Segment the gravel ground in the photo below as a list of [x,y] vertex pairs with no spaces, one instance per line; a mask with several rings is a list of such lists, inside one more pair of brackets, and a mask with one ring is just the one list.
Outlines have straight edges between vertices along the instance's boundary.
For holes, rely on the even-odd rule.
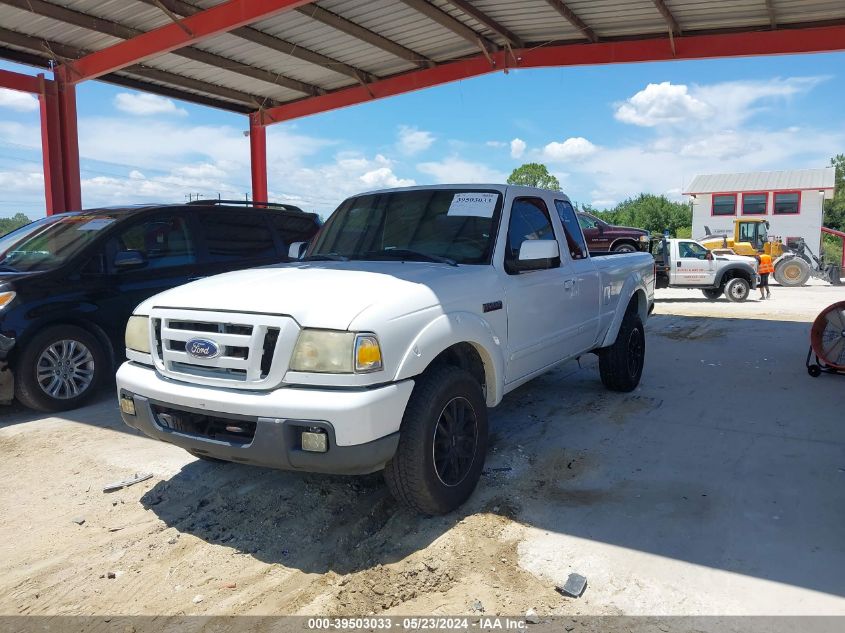
[[[845,382],[836,377],[809,378],[803,366],[809,323],[825,305],[845,298],[842,289],[817,285],[798,289],[772,287],[772,301],[708,302],[697,291],[659,290],[656,312],[648,324],[648,358],[642,386],[632,394],[613,394],[602,390],[593,357],[566,364],[512,393],[492,414],[492,446],[479,489],[466,506],[448,517],[420,518],[397,507],[379,477],[347,478],[283,473],[240,465],[201,463],[179,449],[141,436],[122,424],[110,393],[84,409],[49,418],[13,407],[0,411],[0,516],[0,614],[438,614],[479,613],[520,615],[533,608],[540,614],[758,614],[845,613],[845,556],[840,537],[845,518],[845,428],[840,424]],[[573,571],[588,576],[587,592],[580,599],[564,598],[554,588]],[[103,485],[145,471],[154,478],[117,492],[102,493]]]

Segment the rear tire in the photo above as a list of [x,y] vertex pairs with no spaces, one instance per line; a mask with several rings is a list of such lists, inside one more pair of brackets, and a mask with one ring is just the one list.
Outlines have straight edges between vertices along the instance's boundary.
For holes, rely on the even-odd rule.
[[600,375],[603,385],[612,391],[625,392],[633,391],[638,385],[641,379],[645,356],[645,340],[643,323],[636,311],[630,309],[623,319],[620,329],[615,341],[611,346],[598,350]]
[[724,290],[721,286],[720,288],[702,289],[704,296],[709,300],[714,301],[721,297],[724,291]]
[[454,510],[467,500],[475,488],[480,477],[486,454],[488,435],[487,408],[481,386],[469,372],[452,365],[429,370],[419,378],[406,408],[401,427],[399,444],[395,455],[385,467],[384,475],[390,492],[400,503],[417,512],[427,515],[441,515]]
[[735,277],[727,282],[725,286],[725,295],[728,300],[732,302],[743,302],[748,298],[750,291],[750,284],[746,279],[739,277]]
[[780,262],[776,267],[774,273],[775,280],[782,286],[789,287],[803,286],[808,280],[811,274],[810,266],[806,261],[797,257],[795,257]]
[[80,327],[69,325],[58,325],[47,328],[33,337],[18,359],[15,384],[15,396],[25,406],[42,412],[56,412],[70,410],[80,407],[92,397],[99,387],[111,364],[98,338]]

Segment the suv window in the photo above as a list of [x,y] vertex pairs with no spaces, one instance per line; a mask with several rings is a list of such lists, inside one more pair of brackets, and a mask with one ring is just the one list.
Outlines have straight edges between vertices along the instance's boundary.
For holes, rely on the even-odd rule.
[[272,234],[264,215],[238,211],[228,213],[212,212],[200,214],[199,219],[204,235],[210,261],[215,262],[257,258],[273,256],[277,254]]
[[292,243],[302,241],[308,241],[312,239],[317,230],[317,224],[312,217],[301,217],[293,215],[277,213],[270,215],[271,223],[276,230],[280,240],[283,244],[287,253],[287,247]]
[[576,214],[570,202],[562,200],[555,200],[555,205],[564,229],[570,255],[573,260],[583,259],[588,256],[588,251],[584,237],[580,228]]
[[680,242],[678,246],[679,248],[679,257],[684,258],[693,258],[702,260],[706,258],[707,250],[706,248],[695,242]]
[[[508,272],[515,272],[518,268],[518,257],[522,242],[528,240],[556,240],[546,205],[541,198],[519,198],[513,202],[508,232],[508,245],[505,257],[505,264]],[[553,266],[559,267],[559,260]]]
[[144,255],[147,261],[146,269],[172,267],[192,264],[196,262],[196,251],[193,237],[190,233],[186,217],[174,215],[164,215],[146,219],[131,226],[117,236],[117,252],[135,251]]

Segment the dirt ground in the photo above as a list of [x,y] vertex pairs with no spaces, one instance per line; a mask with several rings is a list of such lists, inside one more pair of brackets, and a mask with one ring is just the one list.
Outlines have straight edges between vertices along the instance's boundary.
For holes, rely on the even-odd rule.
[[[647,364],[642,386],[632,394],[612,394],[601,389],[593,357],[569,363],[510,394],[492,414],[492,447],[479,488],[465,508],[447,517],[421,518],[397,507],[379,475],[355,478],[306,475],[199,461],[177,448],[139,435],[122,424],[111,393],[84,409],[48,418],[15,407],[0,411],[0,614],[339,614],[523,614],[530,608],[541,614],[845,614],[845,559],[841,539],[845,515],[845,435],[839,411],[845,402],[845,379],[827,376],[812,380],[803,367],[809,323],[825,305],[845,297],[839,288],[814,286],[800,289],[772,288],[772,301],[710,302],[694,291],[659,291],[656,313],[650,320]],[[555,589],[572,571],[588,576],[588,589],[580,599],[565,598]],[[102,486],[140,472],[152,472],[153,478],[117,492],[103,493]],[[750,377],[753,389],[740,388]]]

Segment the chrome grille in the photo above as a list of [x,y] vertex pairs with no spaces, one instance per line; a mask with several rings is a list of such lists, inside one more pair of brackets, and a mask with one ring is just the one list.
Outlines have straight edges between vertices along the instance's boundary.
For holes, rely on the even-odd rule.
[[[157,368],[166,376],[189,382],[244,388],[269,388],[279,384],[287,368],[287,363],[299,329],[290,317],[267,315],[237,314],[221,312],[168,309],[156,309],[151,316],[152,351]],[[198,357],[188,352],[185,345],[193,339],[212,341],[219,353],[210,357]]]

